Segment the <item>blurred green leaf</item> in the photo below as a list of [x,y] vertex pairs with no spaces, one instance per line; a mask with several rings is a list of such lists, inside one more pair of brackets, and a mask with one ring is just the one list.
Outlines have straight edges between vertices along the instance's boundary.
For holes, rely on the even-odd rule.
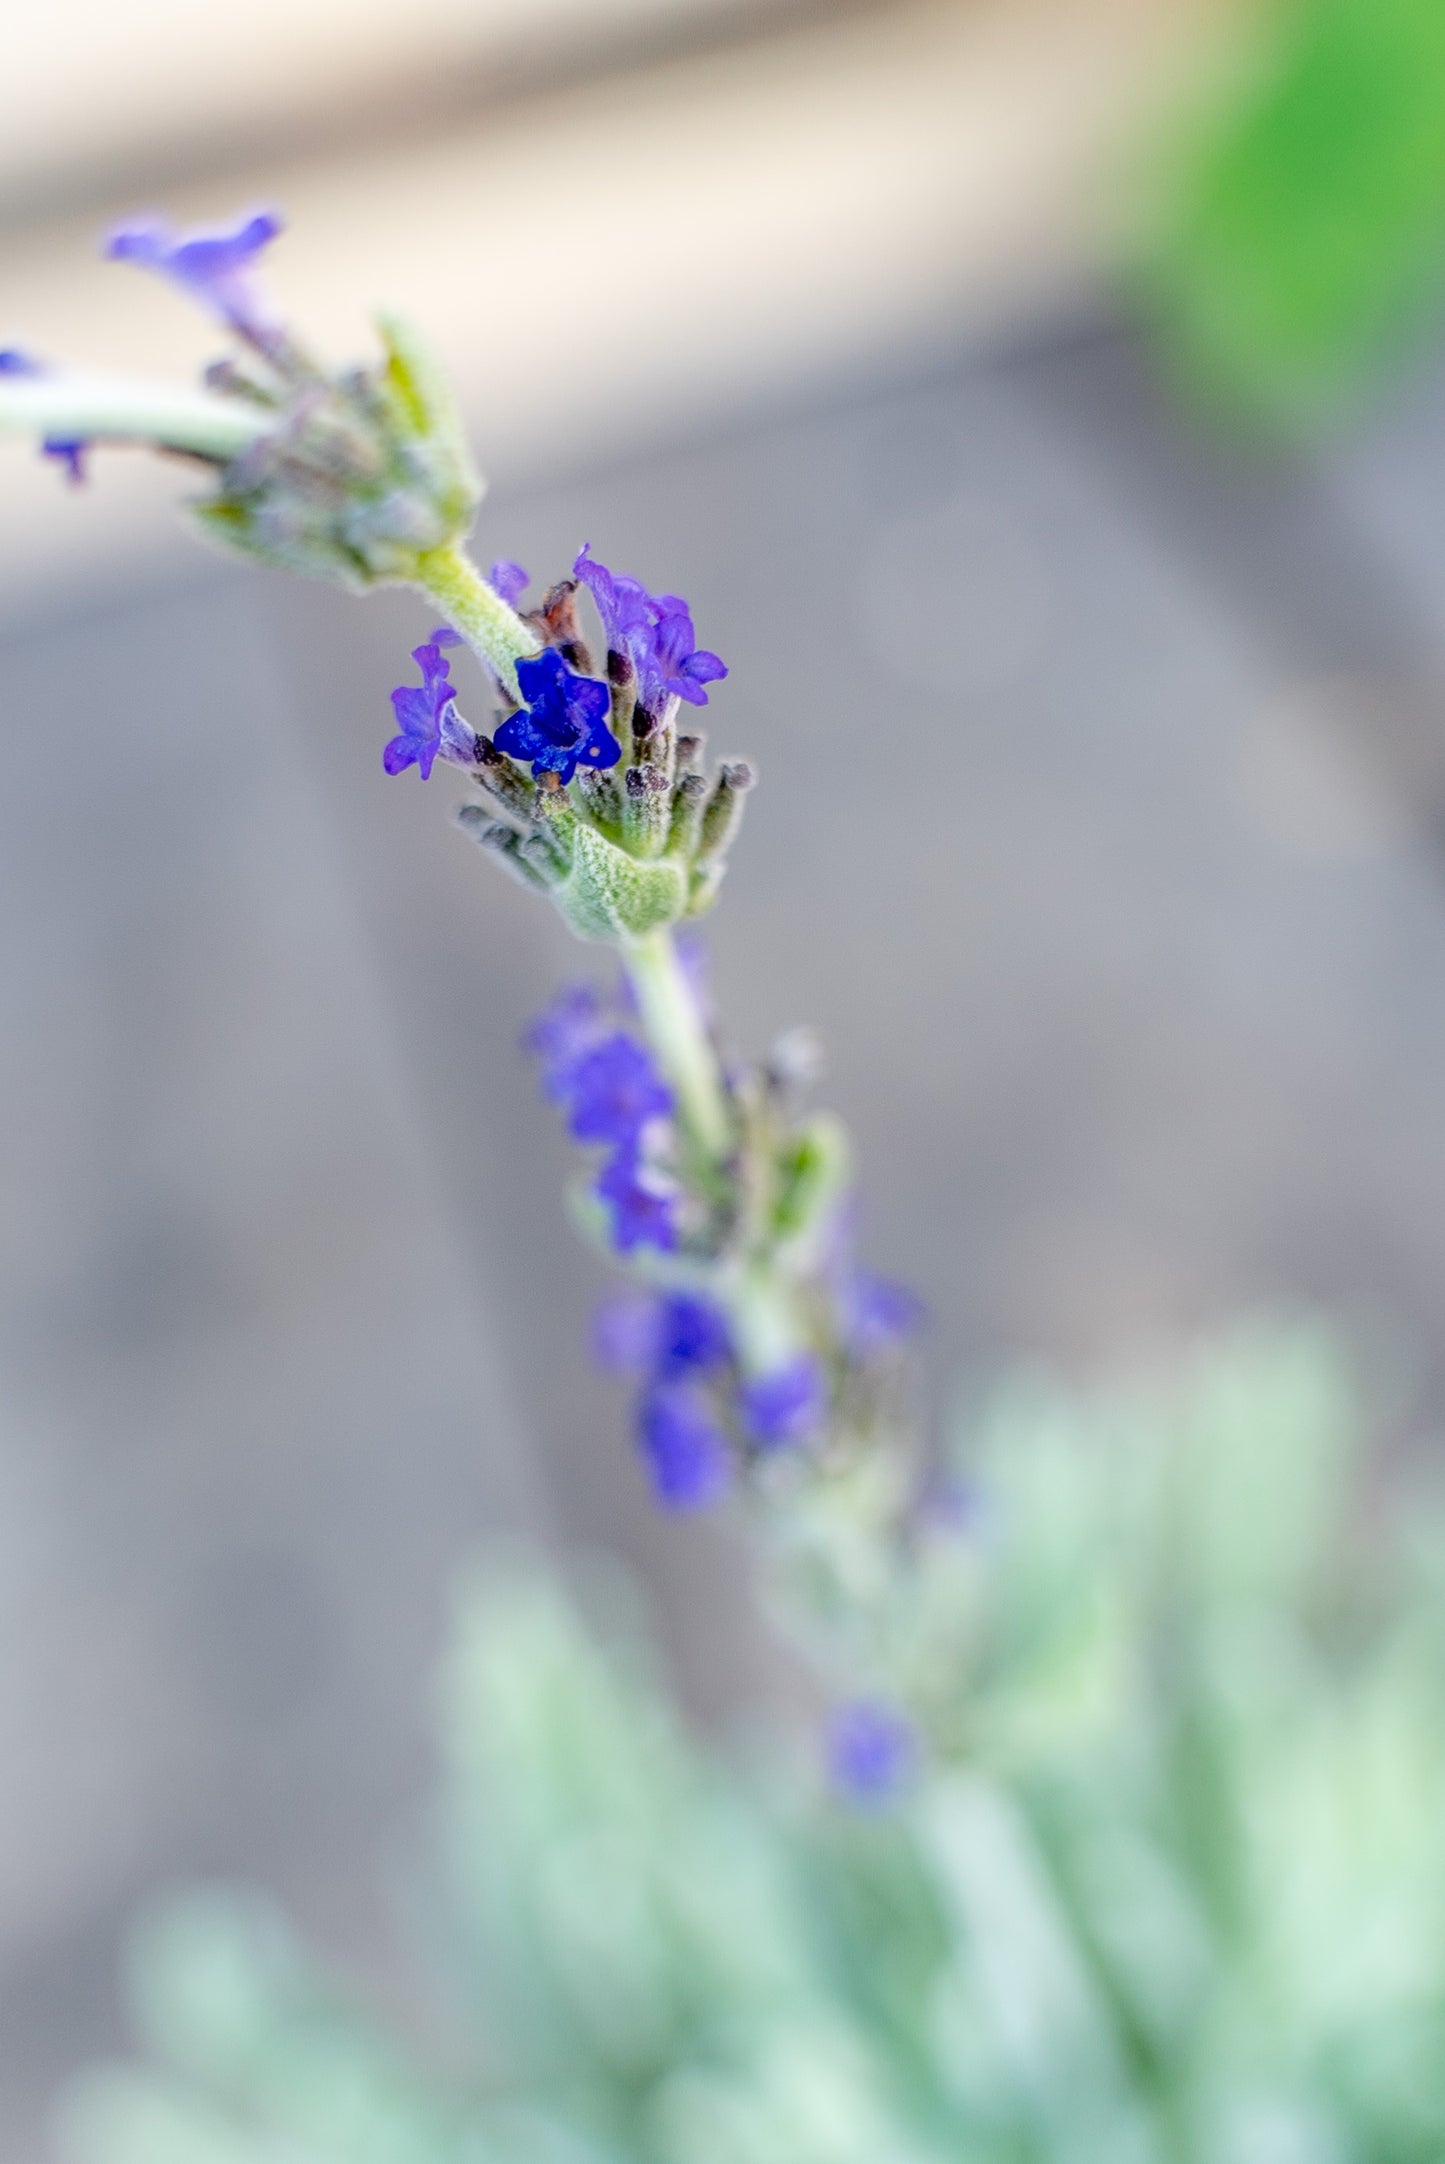
[[1300,0],[1261,11],[1246,23],[1247,46],[1167,190],[1166,230],[1152,279],[1173,349],[1196,385],[1260,412],[1327,413],[1404,339],[1438,293],[1445,264],[1445,10],[1434,0]]
[[429,1920],[435,1993],[449,2003],[434,2057],[388,2036],[306,1955],[272,1911],[228,1893],[191,1897],[152,1920],[136,1941],[135,1999],[153,2066],[92,2076],[71,2101],[64,2140],[74,2164],[1221,2164],[1439,2164],[1445,2150],[1445,1524],[1436,1483],[1410,1470],[1386,1485],[1372,1472],[1362,1398],[1336,1348],[1320,1331],[1251,1329],[1202,1356],[1184,1376],[1081,1396],[1036,1375],[1010,1381],[958,1441],[979,1510],[920,1549],[918,1641],[955,1647],[948,1751],[894,1809],[845,1809],[795,1757],[749,1778],[697,1745],[674,1713],[629,1599],[604,1583],[569,1598],[535,1570],[496,1566],[467,1592],[441,1694],[444,1778]]

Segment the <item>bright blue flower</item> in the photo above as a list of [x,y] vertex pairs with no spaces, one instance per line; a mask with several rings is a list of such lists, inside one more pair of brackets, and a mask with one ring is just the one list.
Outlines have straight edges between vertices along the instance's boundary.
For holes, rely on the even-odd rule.
[[234,227],[179,233],[163,218],[136,218],[112,230],[104,250],[110,259],[135,262],[169,277],[192,297],[198,299],[239,333],[266,348],[281,330],[281,320],[253,274],[256,257],[283,229],[281,218],[267,209],[242,218]]
[[673,1510],[689,1511],[703,1508],[720,1499],[732,1483],[733,1463],[726,1436],[702,1392],[692,1385],[675,1383],[655,1389],[643,1400],[639,1416],[639,1442],[657,1500]]
[[675,1183],[645,1161],[635,1146],[623,1143],[614,1153],[596,1180],[594,1192],[610,1211],[613,1243],[619,1253],[628,1254],[640,1246],[649,1246],[668,1253],[676,1248],[678,1241],[677,1203],[678,1193]]
[[616,764],[621,756],[619,744],[605,723],[611,699],[606,685],[570,671],[555,650],[550,648],[534,659],[520,659],[515,669],[526,707],[508,718],[496,732],[496,746],[510,757],[531,765],[534,772],[553,772],[566,785],[579,763],[603,770]]
[[571,1068],[565,1088],[570,1102],[569,1124],[572,1135],[579,1141],[634,1145],[648,1119],[670,1115],[674,1100],[647,1050],[624,1032],[616,1032],[582,1054]]
[[827,1385],[821,1364],[814,1354],[804,1351],[783,1365],[744,1384],[738,1397],[744,1423],[755,1441],[765,1449],[793,1445],[805,1441],[823,1425],[828,1407]]
[[876,1806],[897,1797],[915,1768],[918,1754],[918,1734],[903,1711],[884,1699],[858,1699],[836,1708],[829,1721],[826,1742],[827,1769],[833,1786],[856,1803]]
[[543,1061],[543,1092],[552,1102],[564,1102],[570,1093],[572,1072],[583,1055],[591,1051],[610,1033],[611,1025],[602,999],[593,987],[581,984],[565,988],[530,1026],[523,1038],[524,1046]]
[[493,588],[508,605],[514,607],[521,598],[529,583],[529,575],[524,567],[512,560],[499,560],[490,567],[488,581]]
[[676,596],[653,597],[637,580],[615,574],[592,557],[587,543],[573,564],[573,575],[589,587],[601,617],[609,651],[625,655],[636,673],[638,699],[646,711],[656,712],[668,697],[676,696],[698,706],[708,703],[704,684],[727,676],[727,669],[715,653],[697,649],[692,619],[686,602]]
[[0,375],[25,376],[38,376],[46,373],[45,366],[20,348],[0,348]]
[[471,764],[476,756],[476,739],[455,710],[455,692],[442,646],[458,643],[456,634],[443,628],[412,652],[422,674],[421,686],[402,686],[392,690],[391,697],[399,733],[387,743],[382,757],[386,773],[396,775],[415,763],[423,780],[429,779],[438,754],[458,764]]
[[908,1287],[867,1270],[854,1269],[847,1272],[839,1292],[839,1330],[849,1353],[861,1363],[893,1349],[917,1332],[923,1318],[923,1304]]

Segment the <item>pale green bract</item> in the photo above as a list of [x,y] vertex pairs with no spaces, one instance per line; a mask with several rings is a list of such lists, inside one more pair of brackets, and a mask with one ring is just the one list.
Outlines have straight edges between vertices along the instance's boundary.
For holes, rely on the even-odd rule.
[[962,1455],[983,1489],[970,1530],[927,1551],[913,1595],[918,1639],[958,1646],[952,1736],[902,1805],[869,1813],[830,1801],[812,1767],[785,1758],[740,1769],[689,1741],[615,1588],[577,1607],[515,1567],[490,1571],[465,1599],[445,1683],[440,1855],[421,1912],[442,2002],[435,2057],[386,2034],[259,1904],[211,1893],[172,1906],[140,1935],[134,1988],[149,2064],[90,2076],[70,2101],[63,2133],[69,2164],[1006,2164],[1438,2164],[1445,2148],[1445,1512],[1417,1478],[1383,1483],[1363,1462],[1361,1417],[1345,1370],[1321,1335],[1249,1333],[1198,1362],[1180,1386],[1080,1399],[1023,1376],[985,1407]]

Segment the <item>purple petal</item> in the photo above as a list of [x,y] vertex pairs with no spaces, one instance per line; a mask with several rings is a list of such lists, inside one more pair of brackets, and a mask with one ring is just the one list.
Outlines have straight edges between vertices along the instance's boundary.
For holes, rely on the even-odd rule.
[[595,988],[585,983],[564,988],[528,1028],[522,1044],[543,1061],[543,1089],[550,1099],[561,1101],[568,1095],[572,1070],[581,1057],[610,1033],[613,1025]]
[[490,585],[509,606],[514,606],[524,593],[530,582],[528,571],[516,561],[502,559],[492,564],[488,576]]
[[914,1725],[898,1707],[884,1699],[860,1699],[836,1708],[829,1721],[826,1742],[828,1770],[833,1786],[857,1804],[878,1805],[894,1799],[909,1780],[918,1759],[919,1741]]
[[578,755],[580,763],[599,770],[607,770],[619,763],[621,756],[621,746],[604,722],[599,721],[594,727],[585,745]]
[[255,258],[283,229],[281,218],[269,209],[249,214],[230,227],[179,234],[166,220],[156,217],[136,218],[112,230],[103,249],[109,259],[129,261],[157,270],[215,311],[236,330],[264,346],[280,327],[278,316],[253,278]]
[[662,1304],[657,1296],[630,1288],[607,1296],[594,1313],[591,1340],[593,1358],[604,1371],[615,1374],[635,1374],[649,1369],[655,1364]]
[[733,1466],[727,1439],[702,1394],[690,1386],[672,1386],[654,1391],[644,1400],[639,1419],[639,1441],[657,1499],[666,1507],[680,1511],[700,1510],[719,1500],[731,1485]]
[[527,713],[521,712],[508,717],[497,730],[494,739],[496,746],[510,757],[524,763],[530,762],[540,757],[550,748],[546,739],[536,727]]
[[827,1384],[821,1365],[814,1354],[804,1351],[782,1366],[745,1383],[738,1398],[744,1421],[755,1442],[764,1449],[792,1446],[806,1441],[822,1427],[827,1411]]
[[87,478],[84,459],[91,446],[85,438],[73,438],[45,437],[41,446],[43,455],[63,463],[67,470],[67,479],[71,485],[83,485]]
[[616,1032],[582,1055],[572,1070],[568,1086],[571,1099],[569,1126],[575,1139],[613,1144],[635,1142],[648,1120],[666,1116],[672,1111],[672,1096],[645,1047],[624,1033]]

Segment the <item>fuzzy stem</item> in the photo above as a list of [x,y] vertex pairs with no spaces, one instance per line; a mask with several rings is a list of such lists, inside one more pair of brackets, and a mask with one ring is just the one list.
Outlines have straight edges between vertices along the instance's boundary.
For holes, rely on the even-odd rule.
[[646,1031],[667,1079],[675,1091],[683,1118],[698,1148],[713,1162],[725,1155],[732,1141],[732,1122],[715,1053],[702,1022],[695,997],[680,963],[670,928],[665,926],[623,944],[621,952]]
[[516,661],[534,656],[542,649],[538,636],[480,575],[463,551],[451,543],[419,554],[410,583],[417,586],[484,660],[494,669],[512,695],[520,697],[515,672]]
[[0,433],[23,433],[78,441],[111,440],[143,442],[228,463],[274,426],[274,418],[258,408],[200,390],[139,378],[57,373],[53,375],[0,375]]

